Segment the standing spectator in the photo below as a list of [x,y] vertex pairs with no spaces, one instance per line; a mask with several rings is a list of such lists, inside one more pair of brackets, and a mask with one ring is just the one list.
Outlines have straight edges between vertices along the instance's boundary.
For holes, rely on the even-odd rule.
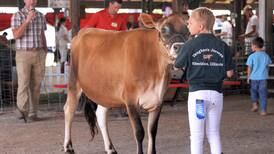
[[252,11],[252,7],[250,5],[246,5],[243,10],[245,16],[248,22],[246,28],[245,33],[240,35],[239,38],[244,38],[245,44],[245,54],[248,55],[250,53],[251,49],[251,44],[252,40],[254,40],[258,35],[258,29],[259,27],[258,18]]
[[232,34],[233,28],[232,30],[232,25],[227,19],[227,15],[222,15],[221,18],[222,24],[222,28],[220,33],[216,34],[216,36],[220,36],[220,37],[227,45],[231,47],[232,45]]
[[264,49],[263,51],[264,41],[261,37],[256,37],[252,42],[251,48],[255,52],[249,56],[247,60],[246,65],[248,66],[247,71],[247,82],[248,84],[250,79],[251,83],[251,87],[250,90],[252,105],[251,111],[255,112],[258,111],[258,99],[260,103],[260,111],[261,109],[260,115],[264,116],[267,115],[266,108],[267,110],[267,89],[268,69],[268,65],[272,63],[271,59],[270,58],[267,53],[265,53]]
[[94,14],[90,19],[87,24],[88,27],[93,27],[108,30],[118,30],[116,31],[126,30],[126,21],[123,16],[121,16],[118,12],[121,7],[122,3],[122,0],[110,0],[108,8],[102,10]]
[[22,9],[17,12],[12,16],[11,25],[13,34],[16,41],[16,62],[18,78],[17,106],[20,114],[20,119],[24,119],[25,122],[30,121],[34,121],[39,120],[37,116],[38,107],[39,103],[40,91],[41,82],[44,76],[45,72],[45,63],[46,55],[47,51],[46,40],[44,32],[46,29],[46,21],[42,13],[38,12],[35,8],[38,0],[24,0],[25,5]]
[[203,149],[204,135],[205,132],[210,145],[211,154],[221,154],[222,150],[220,134],[220,126],[223,107],[223,102],[222,85],[224,77],[232,77],[234,65],[230,53],[230,49],[226,43],[215,37],[212,33],[215,18],[211,10],[205,7],[201,7],[194,10],[193,11],[190,17],[188,27],[191,35],[196,36],[191,40],[187,41],[181,49],[175,63],[175,67],[183,69],[186,73],[187,79],[189,83],[188,112],[190,130],[191,154],[203,154]]
[[60,72],[63,73],[64,73],[65,69],[65,62],[67,61],[68,51],[68,43],[70,42],[69,37],[69,33],[66,27],[65,26],[66,18],[63,17],[59,19],[56,30],[57,30],[57,36],[58,46],[61,58],[60,60],[61,64],[61,68]]

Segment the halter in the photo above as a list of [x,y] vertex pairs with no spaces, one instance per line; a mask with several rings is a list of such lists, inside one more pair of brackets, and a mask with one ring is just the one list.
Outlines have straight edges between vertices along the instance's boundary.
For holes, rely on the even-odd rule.
[[[160,32],[158,32],[159,39],[160,41],[163,45],[167,51],[166,53],[165,51],[165,53],[169,59],[170,59],[172,63],[176,60],[175,59],[171,54],[170,50],[173,48],[174,48],[175,45],[180,45],[184,44],[185,39],[184,39],[185,38],[181,36],[183,35],[177,34],[176,34],[169,39],[167,40],[163,39]],[[174,43],[171,42],[177,38],[184,38],[182,40],[184,41],[182,42],[178,42],[174,41]]]
[[175,40],[177,38],[183,38],[184,41],[183,42],[185,41],[184,37],[182,35],[178,34],[173,35],[170,39],[166,40],[161,37],[161,33],[159,31],[159,37],[160,39],[163,43],[166,48],[169,49],[173,46],[169,44],[171,44],[172,43],[173,44],[172,42],[178,43],[176,41],[172,41]]

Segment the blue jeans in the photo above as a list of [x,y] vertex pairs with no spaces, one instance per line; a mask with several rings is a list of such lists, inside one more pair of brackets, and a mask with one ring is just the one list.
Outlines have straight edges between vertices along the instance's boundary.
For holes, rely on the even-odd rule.
[[251,86],[250,91],[251,95],[251,99],[253,103],[258,101],[259,99],[260,107],[260,108],[262,112],[266,112],[267,104],[267,80],[251,80]]

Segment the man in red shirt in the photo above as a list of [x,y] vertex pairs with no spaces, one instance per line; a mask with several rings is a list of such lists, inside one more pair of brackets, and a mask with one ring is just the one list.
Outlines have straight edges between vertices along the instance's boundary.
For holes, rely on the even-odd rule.
[[125,18],[118,14],[118,12],[122,5],[122,0],[110,0],[108,8],[106,8],[94,14],[90,19],[87,24],[87,27],[92,27],[109,30],[115,30],[119,31],[126,30],[126,22]]

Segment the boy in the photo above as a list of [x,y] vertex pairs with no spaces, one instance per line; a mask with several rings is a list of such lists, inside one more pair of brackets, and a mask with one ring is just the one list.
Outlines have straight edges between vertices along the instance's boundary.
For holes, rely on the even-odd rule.
[[222,82],[225,77],[232,77],[234,65],[230,53],[230,49],[226,43],[215,37],[212,33],[213,26],[215,18],[212,12],[208,8],[200,7],[193,11],[190,17],[188,27],[191,35],[195,36],[193,39],[185,43],[180,52],[175,62],[175,67],[180,68],[186,71],[188,82],[189,80],[188,112],[190,129],[191,149],[191,154],[203,154],[203,148],[204,132],[206,129],[206,134],[210,145],[211,153],[214,154],[221,154],[222,152],[220,133],[220,124],[223,105]]
[[254,53],[249,56],[247,60],[246,65],[248,66],[247,71],[247,80],[248,84],[250,79],[251,81],[251,89],[250,87],[251,100],[253,104],[251,110],[251,111],[255,112],[258,111],[258,100],[260,100],[260,111],[261,109],[260,115],[264,116],[267,115],[266,109],[267,107],[267,87],[268,69],[268,65],[272,63],[271,59],[270,58],[265,52],[263,49],[264,44],[264,40],[260,37],[256,37],[252,42],[251,47],[254,52]]

